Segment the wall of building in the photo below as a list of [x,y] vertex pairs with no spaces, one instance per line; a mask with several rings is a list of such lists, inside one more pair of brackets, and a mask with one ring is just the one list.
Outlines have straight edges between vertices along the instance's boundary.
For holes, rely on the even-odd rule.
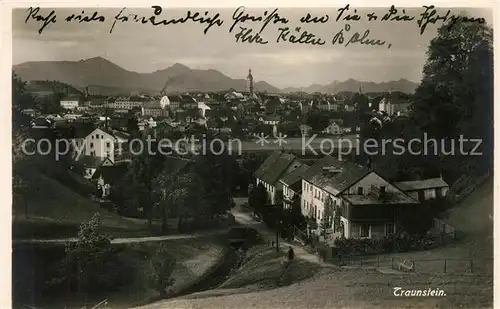
[[394,186],[389,183],[384,179],[373,172],[371,172],[366,176],[361,179],[349,188],[344,194],[358,194],[358,189],[363,187],[363,194],[366,194],[371,191],[371,187],[374,186],[378,187],[385,186],[387,192],[400,192],[400,190]]
[[115,160],[115,141],[114,137],[107,133],[99,129],[95,129],[91,134],[89,134],[84,141],[85,145],[85,155],[99,157],[104,158],[109,157],[112,162],[116,161]]

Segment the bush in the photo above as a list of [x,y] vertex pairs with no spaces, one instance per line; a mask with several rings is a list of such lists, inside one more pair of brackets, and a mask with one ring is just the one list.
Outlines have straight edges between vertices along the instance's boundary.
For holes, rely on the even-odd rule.
[[338,249],[340,254],[345,255],[365,255],[398,252],[403,252],[421,250],[427,250],[436,247],[438,243],[435,237],[428,235],[423,236],[403,237],[395,236],[371,239],[353,239],[339,238],[335,240],[335,245]]
[[154,270],[154,272],[150,279],[150,282],[153,288],[159,292],[162,298],[166,296],[166,292],[168,287],[174,283],[174,279],[172,278],[172,274],[174,270],[176,262],[174,258],[169,254],[165,244],[161,243],[157,250],[157,251],[151,262]]
[[64,283],[70,286],[76,286],[77,292],[82,293],[88,293],[101,292],[111,290],[119,286],[124,279],[123,274],[120,270],[121,266],[118,257],[118,250],[111,247],[111,238],[99,230],[100,224],[100,218],[97,212],[90,221],[81,223],[77,241],[67,243],[65,250],[65,258],[62,262],[57,276],[46,284],[54,286]]

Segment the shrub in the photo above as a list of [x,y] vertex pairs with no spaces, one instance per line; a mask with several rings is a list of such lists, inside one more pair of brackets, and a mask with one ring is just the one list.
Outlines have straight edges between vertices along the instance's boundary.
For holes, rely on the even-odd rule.
[[67,243],[65,250],[65,258],[60,264],[57,274],[54,278],[46,283],[50,286],[56,286],[64,283],[71,287],[76,285],[78,293],[88,293],[105,291],[116,288],[121,284],[121,279],[125,280],[121,271],[121,264],[118,258],[118,251],[111,246],[111,238],[99,230],[100,222],[100,218],[97,212],[90,221],[83,222],[80,227],[77,241]]
[[335,246],[338,248],[339,254],[346,255],[365,255],[386,253],[395,252],[403,252],[419,250],[426,250],[438,246],[435,237],[428,235],[423,236],[403,237],[395,236],[370,239],[353,239],[339,238],[335,240]]
[[161,243],[156,252],[156,253],[151,262],[154,270],[153,274],[150,279],[150,282],[153,288],[159,292],[161,297],[165,297],[167,289],[170,286],[174,283],[174,279],[172,278],[172,274],[174,270],[176,262],[174,258],[169,254],[166,245],[163,244],[165,243]]

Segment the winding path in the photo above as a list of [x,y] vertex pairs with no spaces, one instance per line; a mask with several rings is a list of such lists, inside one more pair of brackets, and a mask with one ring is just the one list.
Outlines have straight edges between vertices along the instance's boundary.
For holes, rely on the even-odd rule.
[[[185,239],[189,239],[205,237],[210,236],[227,234],[227,229],[220,229],[211,231],[189,234],[180,234],[160,236],[141,237],[123,238],[115,238],[111,240],[111,244],[141,243],[142,242],[152,242],[170,240]],[[13,244],[64,244],[68,242],[75,242],[79,239],[75,238],[63,238],[61,239],[25,239],[13,240]]]

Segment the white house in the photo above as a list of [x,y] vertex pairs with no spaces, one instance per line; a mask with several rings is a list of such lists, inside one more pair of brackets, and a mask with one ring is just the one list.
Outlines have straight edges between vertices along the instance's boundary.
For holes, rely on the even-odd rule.
[[84,137],[75,139],[76,145],[79,149],[83,149],[82,155],[101,158],[102,160],[108,157],[113,164],[122,154],[126,149],[124,145],[129,139],[129,134],[115,130],[111,131],[106,131],[98,127]]
[[285,175],[302,165],[302,163],[293,155],[279,151],[275,151],[266,159],[255,173],[256,183],[257,185],[262,184],[267,191],[269,203],[274,205],[277,199],[275,198],[279,195],[282,195],[282,186],[279,180]]
[[[395,214],[397,210],[419,202],[417,201],[370,169],[347,161],[341,161],[330,156],[326,156],[314,164],[302,175],[302,189],[301,206],[303,214],[315,220],[319,224],[324,218],[333,223],[331,229],[338,232],[337,236],[343,236],[347,238],[368,238],[381,237],[395,233]],[[333,218],[337,214],[340,218],[340,226],[335,226]],[[327,212],[327,204],[331,204],[331,211]]]
[[65,109],[75,109],[79,106],[80,98],[77,96],[64,96],[60,101],[60,106]]
[[387,113],[389,116],[393,116],[393,115],[397,116],[406,115],[408,112],[410,108],[411,104],[412,103],[404,99],[404,101],[393,99],[391,94],[390,93],[388,97],[383,97],[379,103],[379,111]]

